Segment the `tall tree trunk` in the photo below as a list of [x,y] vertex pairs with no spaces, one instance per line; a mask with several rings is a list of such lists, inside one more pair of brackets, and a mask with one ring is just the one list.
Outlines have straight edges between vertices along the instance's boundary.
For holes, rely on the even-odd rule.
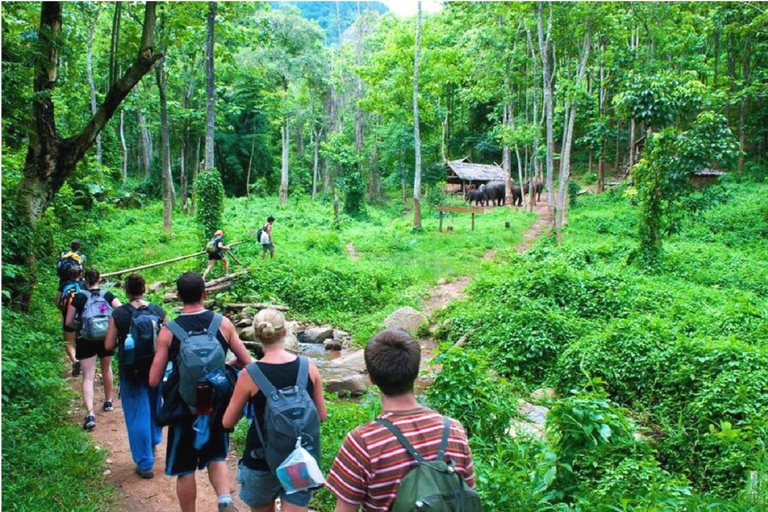
[[289,156],[289,120],[286,115],[282,128],[281,126],[282,151],[281,164],[281,183],[279,189],[280,204],[282,205],[286,204],[288,199],[289,171],[289,164],[288,160]]
[[113,20],[109,61],[109,87],[111,88],[117,79],[119,70],[117,64],[117,54],[119,43],[119,39],[122,2],[115,2],[115,8]]
[[207,19],[207,31],[205,63],[206,75],[206,126],[205,149],[205,171],[209,171],[214,169],[214,149],[215,103],[214,48],[214,29],[217,6],[217,2],[209,2],[209,9]]
[[124,130],[124,109],[121,109],[120,114],[119,132],[119,136],[121,144],[122,152],[122,181],[123,187],[126,187],[128,182],[128,154]]
[[[504,144],[502,148],[502,165],[505,175],[505,205],[509,206],[513,206],[512,189],[511,164],[511,152],[508,144]],[[508,128],[511,124],[511,120],[510,105],[506,103],[503,107],[503,114],[502,123],[504,127]]]
[[[540,121],[538,116],[537,95],[535,86],[532,91],[532,101],[533,125],[537,128],[534,135],[533,146],[531,149],[532,169],[532,175],[529,180],[529,193],[528,210],[533,212],[533,205],[536,203],[535,198],[535,181],[539,175],[539,167],[538,150],[540,142],[539,136],[540,130]],[[538,76],[538,61],[530,29],[526,28],[526,32],[534,70],[533,69],[533,76]]]
[[[93,16],[93,21],[89,30],[87,48],[87,56],[86,60],[87,76],[89,85],[91,105],[91,115],[95,115],[97,110],[97,106],[96,91],[94,82],[92,60],[93,38],[100,11],[98,5]],[[98,167],[101,168],[103,163],[102,152],[102,141],[101,136],[99,133],[96,138],[96,150]]]
[[320,140],[322,136],[322,128],[315,126],[312,131],[313,137],[313,169],[312,192],[312,200],[316,200],[319,166],[319,156]]
[[188,167],[189,156],[188,155],[189,151],[188,144],[189,144],[187,127],[185,126],[182,131],[181,144],[180,173],[180,183],[181,205],[182,213],[186,215],[188,210],[187,197]]
[[414,201],[414,228],[421,228],[421,164],[421,143],[419,125],[418,94],[419,76],[419,65],[421,30],[421,1],[419,0],[417,4],[416,33],[414,56],[413,100],[414,134],[415,165],[414,186],[414,191],[413,195]]
[[[250,199],[250,182],[252,167],[253,158],[255,150],[256,133],[252,133],[252,143],[251,147],[248,167],[246,179],[246,197]],[[254,131],[255,129],[255,121],[254,123]]]
[[[192,156],[190,137],[190,123],[186,115],[182,123],[182,161],[180,181],[180,189],[182,206],[182,210],[185,214],[189,213],[189,180],[190,170],[194,168],[199,160],[199,155]],[[190,62],[191,64],[187,69],[189,76],[188,85],[185,89],[182,101],[182,108],[185,113],[189,111],[192,99],[195,89],[195,70],[199,67],[200,61],[193,55]]]
[[155,2],[146,2],[142,34],[138,54],[123,76],[110,87],[103,102],[83,129],[71,137],[61,138],[57,130],[52,92],[55,87],[58,71],[60,39],[62,30],[62,2],[42,2],[37,51],[33,63],[35,71],[33,86],[32,108],[33,128],[29,137],[29,146],[21,180],[17,187],[13,218],[4,224],[3,230],[17,229],[16,233],[28,233],[30,238],[18,246],[9,243],[7,264],[26,266],[28,271],[17,275],[16,279],[7,279],[3,284],[9,293],[3,295],[3,300],[12,302],[24,310],[28,310],[32,293],[37,283],[36,253],[29,245],[37,236],[37,226],[55,195],[74,171],[77,164],[94,144],[97,136],[114,114],[125,97],[162,55],[152,53],[155,18]]
[[139,123],[140,133],[140,137],[142,152],[142,158],[141,162],[143,163],[145,180],[150,180],[152,150],[150,137],[145,116],[139,109],[137,112],[137,118]]
[[635,154],[636,127],[635,118],[630,118],[630,130],[629,153],[629,166],[630,172],[634,165],[637,158]]
[[[607,93],[605,86],[605,67],[603,62],[605,51],[605,47],[602,43],[600,46],[601,55],[601,59],[599,71],[600,75],[599,98],[599,113],[601,120],[604,120],[605,112],[605,104]],[[605,139],[603,136],[598,161],[598,170],[597,193],[599,194],[604,192],[605,175],[604,170],[605,143]]]
[[[355,73],[355,143],[358,166],[358,170],[362,180],[363,172],[363,158],[362,158],[364,146],[364,114],[359,102],[363,96],[363,89],[362,80],[359,73]],[[359,11],[360,6],[358,1],[358,17],[356,21],[357,27],[356,58],[356,64],[359,70],[362,66],[362,54],[364,25],[364,21],[361,17]]]
[[171,176],[170,147],[168,117],[167,100],[165,87],[164,66],[160,62],[155,68],[155,75],[158,88],[160,107],[161,157],[162,188],[163,192],[163,231],[166,236],[170,236],[172,231],[172,192],[173,184]]
[[[558,201],[556,207],[556,232],[558,245],[561,243],[562,228],[566,211],[568,182],[570,175],[570,156],[572,144],[575,119],[577,110],[577,101],[575,99],[571,101],[570,110],[567,120],[568,123],[563,135],[563,145],[560,165]],[[583,43],[582,58],[577,71],[576,82],[577,85],[582,85],[585,79],[587,64],[591,46],[591,34],[588,30]]]
[[554,164],[553,160],[554,146],[553,110],[552,79],[549,63],[549,54],[551,46],[552,4],[548,4],[550,10],[547,28],[546,37],[543,28],[543,2],[539,2],[538,7],[538,33],[540,56],[542,64],[543,98],[545,111],[546,137],[546,175],[547,201],[551,222],[554,222],[554,203],[553,184]]
[[202,137],[198,135],[195,155],[194,164],[192,167],[192,179],[190,184],[191,192],[191,199],[189,202],[189,214],[193,216],[195,215],[195,204],[196,198],[195,185],[196,181],[200,168],[203,163],[200,158],[200,154],[202,142]]

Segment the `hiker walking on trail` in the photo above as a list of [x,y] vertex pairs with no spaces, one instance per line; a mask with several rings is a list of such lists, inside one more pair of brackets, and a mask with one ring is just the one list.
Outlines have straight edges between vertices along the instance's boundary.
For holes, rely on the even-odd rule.
[[75,342],[76,336],[75,329],[69,327],[66,323],[67,312],[71,303],[74,298],[85,286],[82,280],[82,268],[78,265],[67,267],[65,280],[59,284],[55,300],[57,307],[61,310],[63,335],[66,344],[65,349],[66,354],[70,361],[71,367],[71,376],[76,377],[80,375],[81,369],[81,362],[76,358],[75,349]]
[[[471,451],[462,425],[455,420],[446,418],[417,402],[414,393],[414,382],[418,375],[421,355],[420,346],[405,330],[387,329],[374,336],[365,347],[364,358],[371,382],[380,388],[382,412],[377,420],[357,427],[348,434],[333,463],[326,484],[328,488],[337,498],[335,512],[351,512],[360,510],[415,510],[414,501],[408,505],[403,502],[413,490],[412,480],[406,485],[407,476],[419,477],[415,472],[429,460],[436,467],[441,464],[442,472],[429,468],[431,478],[421,478],[422,482],[438,478],[441,484],[458,487],[459,492],[440,490],[434,495],[452,497],[463,502],[463,509],[454,502],[450,509],[471,511],[480,510],[477,496],[473,489],[475,481]],[[414,446],[418,447],[418,459],[410,453]],[[454,467],[448,469],[445,463],[436,461],[440,452],[442,460]]]
[[262,246],[262,260],[264,260],[267,252],[269,252],[271,260],[274,256],[274,245],[272,237],[272,229],[275,219],[273,216],[269,216],[266,223],[259,231],[259,242]]
[[[240,374],[231,400],[223,418],[223,427],[233,429],[243,414],[243,408],[249,403],[254,407],[255,419],[251,424],[247,434],[244,453],[239,465],[238,480],[241,485],[240,497],[253,511],[274,510],[275,499],[279,496],[283,512],[306,511],[313,491],[305,490],[288,494],[276,476],[274,465],[269,457],[271,452],[276,452],[278,464],[293,451],[297,434],[302,436],[302,443],[307,442],[310,453],[319,461],[319,422],[326,420],[327,412],[320,375],[314,362],[303,356],[297,356],[284,350],[285,320],[282,314],[274,309],[263,309],[256,316],[253,323],[255,334],[262,343],[265,355],[257,362],[251,363]],[[297,428],[300,432],[286,432],[286,447],[278,446],[279,435],[263,435],[272,433],[270,429],[277,426],[265,424],[271,417],[267,410],[267,395],[274,393],[282,395],[297,389],[308,398],[308,414],[296,414],[308,419]],[[290,408],[291,412],[299,410],[300,404]],[[287,430],[285,424],[281,422],[282,429]]]
[[229,262],[227,258],[224,254],[225,251],[229,251],[230,249],[224,242],[223,238],[224,234],[223,230],[218,230],[214,233],[214,237],[206,244],[206,251],[208,255],[208,265],[203,274],[202,278],[205,280],[208,274],[212,269],[215,264],[215,262],[221,260],[224,264],[224,270],[225,276],[229,276]]
[[207,468],[209,479],[218,497],[218,511],[231,512],[235,510],[231,497],[226,460],[229,448],[229,436],[219,422],[210,421],[211,413],[219,405],[208,380],[213,370],[224,371],[226,353],[230,349],[238,360],[226,362],[241,367],[251,362],[252,358],[237,334],[231,321],[219,314],[204,309],[205,283],[200,274],[189,272],[180,276],[177,281],[178,295],[183,304],[182,314],[162,327],[157,340],[157,350],[150,370],[149,385],[155,388],[162,382],[168,360],[173,362],[173,369],[166,384],[170,390],[172,381],[178,384],[175,396],[164,395],[166,402],[162,408],[182,400],[184,414],[169,425],[167,436],[166,475],[177,477],[176,490],[182,512],[194,512],[196,507],[196,470]]
[[92,267],[85,272],[85,289],[76,294],[68,308],[65,325],[76,330],[75,356],[80,362],[83,376],[82,391],[87,412],[83,424],[83,429],[90,431],[96,426],[94,410],[94,383],[96,371],[96,357],[100,359],[104,390],[104,400],[102,409],[105,413],[113,411],[112,395],[113,387],[113,375],[111,365],[112,350],[106,350],[105,341],[112,309],[120,306],[121,302],[110,292],[100,290],[100,272]]
[[141,478],[148,479],[153,478],[154,454],[155,447],[162,441],[162,429],[154,423],[161,406],[161,398],[160,387],[149,387],[149,371],[153,360],[157,335],[162,324],[166,319],[166,313],[161,307],[144,299],[146,284],[142,274],[132,274],[125,281],[125,291],[130,302],[115,309],[110,320],[105,342],[106,349],[112,350],[119,346],[118,358],[120,383],[120,395],[132,457],[136,466],[135,471]]
[[57,273],[60,285],[67,280],[67,269],[71,267],[79,267],[81,271],[84,268],[86,260],[86,256],[80,252],[81,247],[81,243],[79,239],[73,239],[70,245],[70,250],[62,252],[59,256],[57,264]]

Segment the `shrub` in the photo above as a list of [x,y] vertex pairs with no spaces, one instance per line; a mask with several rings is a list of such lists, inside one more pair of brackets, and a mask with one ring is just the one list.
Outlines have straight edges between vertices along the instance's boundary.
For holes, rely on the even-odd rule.
[[205,241],[218,229],[222,229],[222,219],[224,208],[224,190],[220,174],[216,169],[199,174],[195,184],[196,204],[196,216],[201,236],[201,240]]

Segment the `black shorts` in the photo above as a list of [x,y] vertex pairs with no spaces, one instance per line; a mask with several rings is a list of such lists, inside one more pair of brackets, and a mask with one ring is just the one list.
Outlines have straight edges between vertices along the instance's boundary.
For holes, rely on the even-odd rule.
[[224,258],[223,254],[220,252],[217,252],[213,253],[209,253],[208,255],[208,259],[209,261],[214,260],[223,260]]
[[205,468],[212,462],[225,461],[229,450],[229,434],[211,425],[209,441],[199,450],[194,449],[195,432],[193,428],[194,418],[169,426],[167,434],[166,469],[166,476],[183,476]]
[[77,360],[84,360],[96,356],[100,358],[110,357],[114,354],[114,350],[110,351],[106,350],[104,340],[98,341],[85,340],[85,339],[79,337],[76,339],[75,350],[75,356]]

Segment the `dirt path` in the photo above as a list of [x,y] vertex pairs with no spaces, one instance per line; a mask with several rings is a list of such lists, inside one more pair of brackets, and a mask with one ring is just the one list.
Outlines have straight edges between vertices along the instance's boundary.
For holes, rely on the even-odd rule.
[[[115,396],[113,412],[103,412],[100,407],[103,399],[103,388],[98,375],[95,387],[96,418],[97,426],[90,434],[98,447],[107,451],[106,481],[116,490],[116,510],[128,512],[162,512],[178,510],[178,503],[175,490],[175,478],[165,476],[165,429],[163,442],[158,446],[153,479],[145,481],[136,475],[128,443],[121,403]],[[451,281],[444,281],[431,291],[430,296],[423,304],[423,313],[428,316],[452,301],[464,298],[464,291],[470,280],[467,276]],[[217,510],[216,496],[208,480],[206,471],[197,473],[197,512],[213,512]],[[548,213],[545,201],[533,209],[540,217],[524,234],[523,241],[515,250],[522,252],[526,250],[542,232],[548,222]],[[246,512],[250,509],[237,498],[239,487],[236,481],[236,465],[240,455],[231,451],[228,461],[231,491],[237,509],[241,512]],[[74,420],[80,422],[85,415],[80,398],[72,408]],[[80,397],[81,379],[69,379],[72,386]],[[424,347],[428,358],[436,347],[436,342],[432,341]],[[357,255],[351,243],[346,247],[351,258],[355,259]],[[484,256],[491,259],[496,256],[493,248]]]
[[[468,286],[470,281],[468,277],[463,277],[451,282],[444,281],[440,282],[437,287],[433,288],[430,293],[430,297],[423,303],[422,310],[425,315],[429,317],[433,313],[439,309],[444,307],[449,303],[455,300],[459,300],[464,298],[464,289]],[[540,201],[534,208],[534,212],[539,216],[534,223],[523,235],[523,240],[516,248],[516,252],[524,252],[530,247],[546,228],[550,217],[548,208],[545,201]],[[493,260],[496,255],[496,248],[492,248],[484,254],[483,260]]]
[[[179,510],[175,487],[175,479],[165,475],[166,429],[163,430],[163,441],[157,448],[153,479],[145,480],[134,473],[135,467],[130,451],[121,403],[115,396],[113,412],[104,412],[100,409],[103,398],[103,389],[99,375],[95,387],[95,404],[96,428],[90,433],[96,446],[107,451],[107,466],[106,475],[107,483],[115,489],[117,499],[116,510],[128,512],[162,512]],[[215,493],[208,479],[206,471],[199,471],[197,475],[197,512],[217,512],[217,501]],[[237,498],[239,488],[236,482],[236,465],[239,458],[238,454],[231,452],[227,462],[230,470],[230,480],[231,492],[237,508],[240,512],[246,512],[250,509]],[[81,421],[85,414],[84,407],[80,398],[81,380],[73,378],[69,381],[78,394],[78,401],[74,408],[74,421]]]

